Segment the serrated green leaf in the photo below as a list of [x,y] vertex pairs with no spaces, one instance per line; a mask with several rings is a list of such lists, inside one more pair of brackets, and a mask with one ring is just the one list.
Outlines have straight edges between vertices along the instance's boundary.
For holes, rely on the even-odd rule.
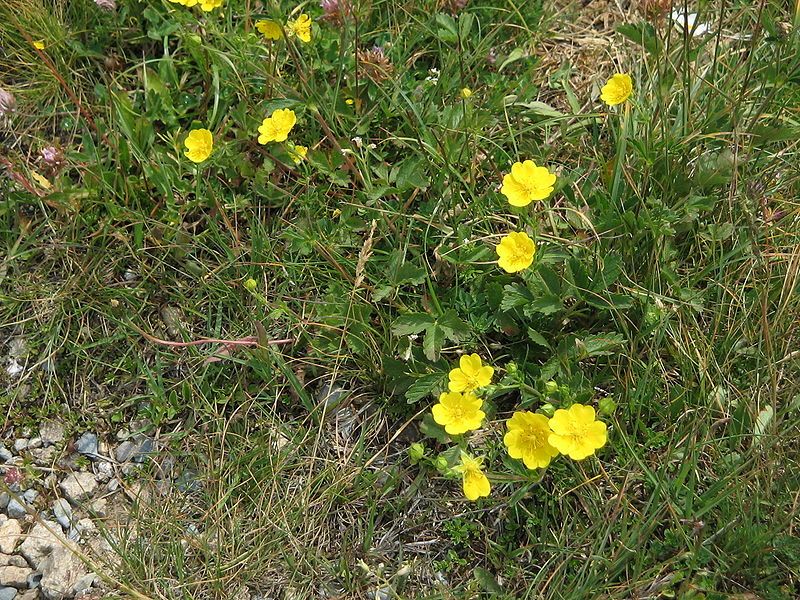
[[437,325],[442,329],[444,335],[453,342],[459,342],[469,337],[471,331],[469,325],[460,319],[455,311],[451,309],[446,311],[437,321]]
[[445,337],[444,330],[438,325],[434,324],[427,328],[423,341],[423,351],[427,359],[433,361],[438,359]]
[[394,321],[391,327],[393,334],[398,336],[407,335],[414,335],[422,332],[431,325],[435,323],[434,319],[429,315],[424,313],[410,313],[399,317]]
[[560,311],[564,308],[563,304],[560,298],[549,294],[535,299],[525,306],[524,311],[526,315],[530,315],[534,313],[540,313],[546,315],[553,314]]
[[432,374],[427,374],[420,377],[414,381],[405,394],[408,403],[415,403],[440,389],[446,377],[444,373],[436,373]]
[[544,337],[537,331],[531,328],[528,328],[527,332],[530,340],[537,344],[546,348],[550,348],[550,345]]
[[534,298],[531,292],[524,286],[517,284],[503,286],[504,294],[500,306],[501,310],[506,311],[529,304]]

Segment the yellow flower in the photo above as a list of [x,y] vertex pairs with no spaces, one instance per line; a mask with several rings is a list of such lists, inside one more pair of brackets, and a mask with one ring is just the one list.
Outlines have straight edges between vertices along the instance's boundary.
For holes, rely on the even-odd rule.
[[560,452],[575,460],[581,460],[593,454],[595,450],[604,446],[607,440],[607,429],[605,423],[595,420],[595,412],[592,407],[574,403],[569,409],[558,409],[550,420],[549,425],[552,432],[548,438],[548,442]]
[[551,432],[549,426],[547,416],[526,411],[514,412],[511,418],[507,422],[508,431],[504,437],[504,442],[511,457],[517,459],[522,459],[528,469],[544,468],[548,466],[552,458],[558,455],[559,451],[548,442],[548,438]]
[[196,129],[189,132],[184,142],[186,149],[185,154],[192,162],[199,163],[203,162],[211,155],[213,147],[213,137],[211,132],[206,129]]
[[298,145],[294,145],[289,151],[295,164],[299,164],[306,158],[308,150],[307,146]]
[[463,99],[467,99],[473,95],[473,93],[469,88],[465,87],[460,91],[460,94]]
[[37,40],[32,42],[33,47],[37,49],[38,50],[44,50],[46,46],[45,45],[43,38],[42,40]]
[[200,6],[202,10],[207,12],[213,10],[222,6],[223,0],[200,0]]
[[503,237],[500,242],[496,247],[496,251],[499,257],[498,265],[508,273],[515,273],[523,270],[529,267],[532,263],[536,250],[536,246],[533,240],[524,232],[512,232]]
[[461,455],[461,464],[454,467],[453,470],[462,474],[463,490],[467,499],[472,501],[476,500],[480,497],[489,496],[491,489],[490,482],[482,470],[482,460],[479,458],[472,458],[462,450]]
[[459,367],[450,371],[448,388],[452,392],[471,392],[475,390],[490,385],[494,370],[491,366],[482,366],[480,357],[477,353],[470,355],[465,355],[460,358]]
[[210,11],[221,6],[223,4],[223,0],[169,0],[170,2],[179,4],[187,7],[191,7],[195,6],[199,4],[201,9],[204,11]]
[[294,21],[288,21],[287,23],[290,33],[295,35],[303,42],[307,43],[311,41],[311,32],[312,20],[307,14],[303,13]]
[[516,162],[511,169],[511,173],[504,176],[501,193],[506,196],[511,206],[522,207],[528,205],[531,201],[544,199],[549,196],[556,181],[556,175],[549,172],[546,167],[539,167],[532,160],[527,160],[522,163]]
[[261,144],[266,144],[273,141],[278,142],[282,142],[287,139],[289,133],[296,123],[296,116],[293,110],[289,109],[276,109],[269,118],[264,119],[258,130],[260,134],[257,141]]
[[483,401],[470,393],[463,394],[455,392],[447,392],[440,394],[439,403],[432,407],[432,412],[435,422],[443,426],[448,434],[457,435],[479,428],[485,416],[484,412],[480,410]]
[[279,40],[283,37],[281,25],[271,20],[258,20],[255,25],[257,30],[268,40]]
[[614,106],[624,103],[631,95],[633,89],[631,76],[624,73],[618,73],[613,75],[601,89],[601,99],[610,106]]

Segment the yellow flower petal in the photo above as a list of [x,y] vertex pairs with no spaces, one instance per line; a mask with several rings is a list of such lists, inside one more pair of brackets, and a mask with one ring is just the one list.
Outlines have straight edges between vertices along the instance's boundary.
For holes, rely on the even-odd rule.
[[213,148],[213,134],[207,129],[197,129],[191,131],[184,142],[186,148],[185,155],[193,162],[200,163],[208,159],[212,152]]
[[32,42],[33,47],[37,49],[38,50],[44,50],[46,46],[45,45],[44,40],[37,40]]
[[290,33],[297,36],[302,42],[307,43],[311,41],[311,34],[312,20],[308,15],[303,13],[295,20],[287,22],[287,26]]
[[613,106],[621,104],[628,100],[633,90],[633,84],[630,75],[623,73],[618,73],[613,75],[601,89],[601,100],[610,106]]
[[289,109],[278,109],[273,112],[271,116],[263,120],[262,124],[258,129],[259,133],[258,142],[261,144],[266,144],[270,142],[281,142],[285,141],[296,122],[296,116],[293,110]]
[[258,20],[255,25],[256,29],[268,40],[280,40],[283,36],[281,24],[271,20]]
[[498,265],[507,272],[512,273],[518,272],[527,268],[532,264],[536,249],[535,243],[523,232],[512,232],[502,238],[496,249],[499,258]]
[[463,394],[456,392],[447,392],[440,395],[439,403],[432,407],[432,414],[435,422],[444,427],[446,432],[451,435],[459,435],[471,430],[479,429],[486,414],[481,409],[482,401],[471,393]]
[[512,165],[511,173],[504,175],[501,192],[508,200],[512,206],[522,207],[527,205],[532,201],[545,199],[552,193],[556,179],[556,175],[552,173],[545,167],[539,167],[532,160],[527,160],[522,163],[518,162]]
[[575,404],[568,409],[558,409],[549,422],[549,427],[552,432],[548,437],[548,442],[560,452],[575,460],[581,460],[593,454],[607,443],[607,429],[605,423],[595,420],[596,414],[593,407],[579,404]]

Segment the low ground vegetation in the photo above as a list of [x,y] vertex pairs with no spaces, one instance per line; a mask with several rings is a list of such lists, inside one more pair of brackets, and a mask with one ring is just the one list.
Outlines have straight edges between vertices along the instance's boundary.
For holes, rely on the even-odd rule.
[[[126,502],[109,525],[94,511],[104,553],[86,556],[100,574],[92,590],[145,598],[678,598],[790,600],[800,590],[799,488],[800,157],[800,11],[785,1],[519,2],[444,0],[300,3],[244,0],[9,0],[0,6],[0,239],[0,331],[5,342],[1,434],[15,449],[4,469],[6,494],[37,488],[25,526],[47,517],[65,476],[92,472]],[[55,420],[67,431],[44,462],[29,441]],[[88,431],[109,446],[75,447]]]

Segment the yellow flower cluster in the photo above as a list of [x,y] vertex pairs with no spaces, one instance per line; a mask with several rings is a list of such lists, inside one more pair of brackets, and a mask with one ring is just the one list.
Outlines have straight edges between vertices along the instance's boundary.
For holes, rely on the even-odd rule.
[[[528,469],[546,468],[554,457],[562,454],[576,460],[583,460],[605,445],[607,440],[607,429],[605,423],[597,420],[594,408],[580,404],[575,404],[566,409],[558,409],[551,418],[529,411],[516,411],[506,423],[507,431],[503,439],[510,458],[521,459]],[[477,397],[474,392],[490,385],[494,372],[491,366],[483,364],[479,354],[461,356],[458,367],[449,372],[449,391],[441,394],[438,402],[431,410],[434,421],[443,427],[448,435],[460,435],[480,428],[486,415],[482,409],[483,400]],[[490,495],[491,485],[483,470],[482,459],[473,457],[461,450],[460,463],[453,470],[462,475],[462,484],[465,497],[471,500]]]
[[169,0],[170,2],[182,5],[188,7],[192,7],[198,4],[202,10],[206,12],[211,11],[222,6],[224,0]]
[[[271,116],[263,120],[262,124],[258,129],[259,134],[258,139],[259,144],[266,144],[270,142],[283,142],[287,140],[290,132],[296,123],[296,114],[290,109],[276,109]],[[189,160],[195,163],[201,163],[209,158],[213,150],[213,134],[207,129],[196,129],[189,132],[184,142],[186,149],[184,153]],[[301,163],[306,157],[308,152],[308,147],[300,145],[289,144],[289,154],[296,165]]]
[[[301,41],[305,43],[310,43],[312,36],[312,19],[304,13],[299,15],[296,19],[287,21],[286,26],[286,34],[289,36],[295,36]],[[278,22],[271,20],[259,20],[256,24],[256,28],[264,37],[267,41],[280,40],[283,36],[284,30]]]

